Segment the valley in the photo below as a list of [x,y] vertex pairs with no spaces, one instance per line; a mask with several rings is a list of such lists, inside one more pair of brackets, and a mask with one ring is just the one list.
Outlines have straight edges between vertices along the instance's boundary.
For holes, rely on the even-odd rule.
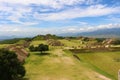
[[[109,43],[109,46],[106,46],[108,42],[106,42],[111,40],[103,40],[104,44],[106,44],[104,47],[102,42],[102,44],[100,44],[96,39],[92,38],[87,38],[83,37],[77,38],[70,39],[72,38],[54,39],[55,38],[49,39],[40,39],[41,36],[36,36],[38,37],[35,37],[30,41],[21,40],[16,43],[12,44],[0,44],[0,48],[3,48],[14,45],[18,45],[16,47],[20,48],[21,47],[21,49],[24,48],[29,54],[29,55],[25,60],[24,66],[26,70],[25,80],[117,80],[118,72],[118,71],[120,68],[120,52],[119,45],[113,45]],[[47,52],[41,54],[39,51],[33,51],[31,52],[28,47],[32,45],[37,46],[40,44],[44,44],[49,45],[49,51],[45,51]],[[29,46],[23,47],[20,46],[25,44],[27,41],[29,44]],[[17,51],[15,50],[14,50],[15,52]]]

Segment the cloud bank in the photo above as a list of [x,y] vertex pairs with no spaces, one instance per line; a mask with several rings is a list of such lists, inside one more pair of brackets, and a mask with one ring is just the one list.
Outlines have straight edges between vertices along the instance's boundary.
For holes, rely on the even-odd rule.
[[[7,35],[8,32],[11,36],[12,35],[15,33],[17,35],[22,35],[22,33],[25,33],[27,35],[45,34],[46,33],[54,33],[73,32],[78,32],[91,31],[93,30],[107,28],[118,27],[120,26],[119,22],[120,18],[120,6],[117,4],[120,4],[119,0],[115,2],[114,0],[108,1],[108,3],[104,2],[104,0],[0,0],[0,35]],[[90,19],[94,19],[93,21]]]

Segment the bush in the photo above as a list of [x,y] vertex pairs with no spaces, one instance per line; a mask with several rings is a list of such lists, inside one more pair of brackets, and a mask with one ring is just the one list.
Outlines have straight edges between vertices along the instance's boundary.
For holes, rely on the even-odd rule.
[[18,80],[20,78],[24,77],[26,72],[24,66],[23,68],[22,62],[21,64],[17,58],[17,55],[13,52],[3,49],[0,49],[0,80]]
[[103,42],[105,39],[106,38],[96,38],[97,42]]
[[40,44],[36,47],[35,48],[32,44],[29,48],[29,50],[33,52],[36,51],[40,51],[42,53],[44,51],[48,51],[49,50],[49,46],[48,45]]
[[32,45],[29,47],[29,49],[31,52],[36,51],[35,47]]
[[49,49],[48,45],[40,44],[39,45],[37,50],[41,52],[42,53],[44,51],[48,51]]
[[118,40],[115,40],[111,43],[114,45],[120,45],[120,40],[116,39]]

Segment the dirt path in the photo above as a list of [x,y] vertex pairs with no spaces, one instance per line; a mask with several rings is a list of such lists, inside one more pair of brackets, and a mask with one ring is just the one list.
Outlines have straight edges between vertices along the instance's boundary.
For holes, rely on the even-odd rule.
[[[57,62],[71,65],[75,65],[77,63],[73,62],[77,59],[74,60],[74,58],[70,56],[65,56],[66,53],[61,49],[58,49],[54,50],[53,54],[58,56],[59,57],[61,58],[57,58],[53,61],[57,61]],[[95,76],[96,80],[113,80],[109,78],[94,71],[93,70],[94,75],[92,75],[92,76]],[[90,77],[88,78],[91,78],[91,76],[91,75],[87,75]],[[90,74],[89,71],[88,74]],[[87,72],[85,73],[87,74]]]
[[108,78],[105,76],[98,73],[96,73],[97,76],[96,77],[100,78],[102,80],[113,80],[109,78]]
[[53,52],[53,54],[58,56],[61,57],[65,54],[62,50],[63,49],[55,49]]
[[57,49],[55,50],[54,50],[53,54],[57,56],[58,56],[56,60],[62,63],[69,65],[74,65],[74,62],[72,58],[68,56],[66,56],[66,53],[61,49]]

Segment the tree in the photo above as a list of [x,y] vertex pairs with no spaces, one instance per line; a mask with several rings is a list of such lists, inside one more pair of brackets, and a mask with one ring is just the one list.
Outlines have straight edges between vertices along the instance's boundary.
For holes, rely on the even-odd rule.
[[36,47],[35,48],[32,44],[29,48],[29,50],[33,52],[34,51],[40,51],[42,53],[44,51],[48,51],[49,50],[49,46],[48,45],[40,44]]
[[48,51],[49,49],[48,45],[40,44],[39,43],[38,50],[39,51],[42,53],[44,51]]
[[20,78],[24,77],[26,72],[24,66],[23,68],[22,62],[21,64],[17,58],[17,56],[14,52],[3,49],[0,49],[0,80],[18,80]]
[[111,42],[113,43],[111,44],[116,45],[120,45],[120,40],[118,39],[115,40]]
[[34,51],[36,51],[35,47],[32,45],[29,47],[29,50],[33,52]]
[[44,45],[44,51],[48,51],[49,49],[48,45]]

